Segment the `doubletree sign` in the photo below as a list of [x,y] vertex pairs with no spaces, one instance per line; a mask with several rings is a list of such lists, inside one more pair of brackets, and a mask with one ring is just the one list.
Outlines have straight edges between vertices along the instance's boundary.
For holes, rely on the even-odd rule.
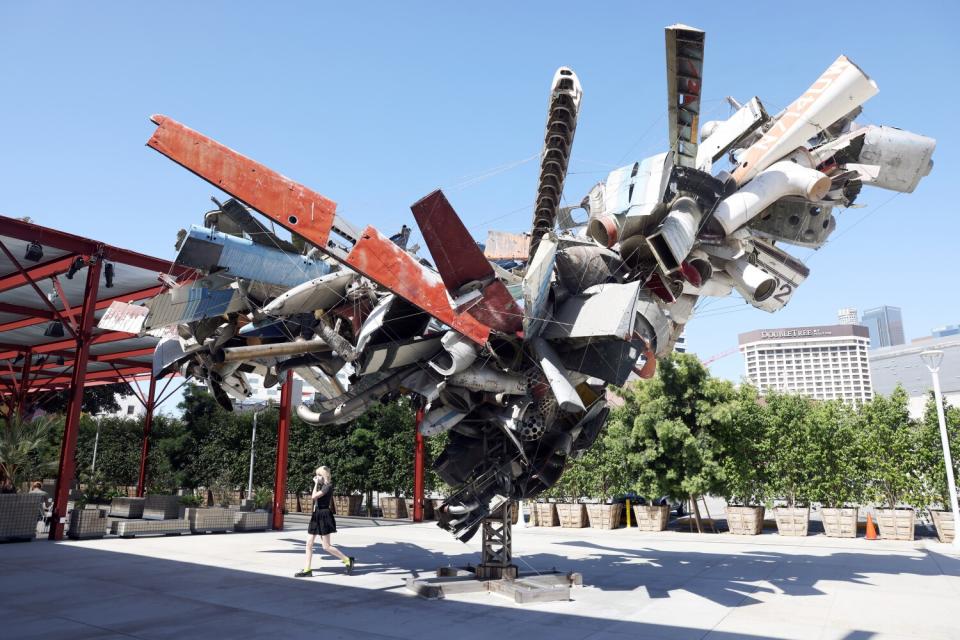
[[761,331],[761,338],[780,338],[803,337],[812,337],[831,336],[833,332],[820,328],[800,328],[798,329],[787,329],[779,330]]

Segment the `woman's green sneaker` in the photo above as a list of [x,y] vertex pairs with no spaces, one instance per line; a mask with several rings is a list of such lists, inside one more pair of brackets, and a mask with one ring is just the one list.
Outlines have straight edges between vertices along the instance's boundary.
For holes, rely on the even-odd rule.
[[312,574],[312,569],[305,569],[295,573],[295,577],[312,577],[313,573]]

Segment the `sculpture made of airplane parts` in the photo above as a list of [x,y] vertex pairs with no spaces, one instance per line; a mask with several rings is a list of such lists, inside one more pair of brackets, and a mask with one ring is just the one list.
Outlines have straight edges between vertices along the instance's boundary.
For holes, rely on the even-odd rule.
[[[409,228],[390,238],[370,226],[361,230],[337,215],[334,202],[163,115],[151,118],[159,126],[147,144],[233,197],[180,237],[176,263],[198,269],[200,280],[171,288],[150,302],[143,331],[176,330],[156,348],[155,373],[173,370],[205,380],[223,405],[251,393],[244,374],[258,372],[270,387],[291,369],[321,392],[314,408],[299,406],[298,415],[310,424],[327,425],[352,420],[377,402],[413,393],[427,406],[420,428],[426,436],[449,431],[449,443],[434,465],[441,478],[457,490],[444,504],[451,517],[442,524],[462,540],[470,539],[486,516],[508,500],[532,498],[558,481],[569,458],[590,447],[607,419],[606,386],[653,375],[657,358],[669,353],[701,296],[725,296],[735,289],[747,302],[770,313],[784,307],[810,271],[780,246],[821,247],[835,227],[833,207],[850,207],[864,184],[910,193],[931,167],[935,140],[891,128],[855,124],[861,105],[878,91],[874,82],[842,55],[787,109],[771,117],[755,97],[724,121],[699,124],[705,33],[677,24],[666,29],[670,150],[613,171],[574,208],[559,207],[583,92],[574,71],[562,67],[553,77],[531,235],[491,232],[484,251],[470,235],[442,192],[436,191],[411,206],[433,264],[408,247]],[[294,243],[281,240],[250,214],[253,209],[293,234]],[[713,166],[726,158],[729,172]]]

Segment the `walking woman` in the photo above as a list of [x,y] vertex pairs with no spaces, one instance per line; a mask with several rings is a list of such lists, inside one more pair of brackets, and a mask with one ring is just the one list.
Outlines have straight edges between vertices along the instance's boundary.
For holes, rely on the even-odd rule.
[[326,552],[339,558],[344,563],[348,574],[352,572],[354,565],[354,558],[347,556],[331,544],[331,535],[337,531],[334,516],[330,509],[330,505],[333,495],[333,487],[331,471],[326,465],[316,468],[313,489],[311,495],[314,505],[312,516],[308,528],[308,537],[306,547],[306,564],[303,570],[296,573],[294,577],[312,577],[312,564],[313,548],[317,535],[321,536],[322,547]]

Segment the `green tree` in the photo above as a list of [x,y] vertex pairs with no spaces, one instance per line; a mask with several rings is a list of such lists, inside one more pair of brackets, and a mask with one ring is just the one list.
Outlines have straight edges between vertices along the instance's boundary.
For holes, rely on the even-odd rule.
[[[83,391],[81,407],[81,411],[93,415],[120,411],[121,406],[117,403],[115,395],[123,395],[131,393],[128,383],[116,383],[90,387],[86,387]],[[70,393],[57,393],[50,395],[44,396],[42,400],[32,408],[38,408],[48,413],[55,414],[62,414],[67,412]]]
[[[931,393],[928,399],[920,426],[920,442],[919,451],[921,472],[925,488],[931,502],[943,510],[950,510],[951,506],[938,417],[934,395]],[[944,411],[950,449],[954,470],[955,481],[960,478],[960,408],[950,406],[944,403]]]
[[887,397],[878,394],[871,400],[863,405],[859,414],[859,429],[862,435],[869,471],[867,497],[892,509],[902,504],[913,504],[925,502],[922,485],[918,473],[921,466],[919,429],[909,415],[907,393],[900,385]]
[[696,357],[689,354],[673,354],[659,361],[657,375],[649,380],[638,381],[622,390],[625,404],[613,411],[611,429],[625,428],[628,434],[627,468],[638,493],[652,500],[664,494],[678,500],[711,492],[719,492],[722,488],[721,449],[718,437],[730,415],[728,404],[734,396],[732,383],[713,378]]
[[809,499],[820,503],[826,508],[839,508],[864,501],[867,466],[862,439],[857,428],[855,410],[838,399],[814,404],[811,409],[809,439],[810,454],[806,461],[810,465],[809,484]]
[[790,508],[809,502],[809,495],[811,488],[811,477],[815,470],[812,447],[811,422],[812,402],[805,397],[795,394],[783,394],[773,392],[765,397],[767,411],[770,417],[770,476],[772,480],[771,488],[776,496],[783,499]]
[[771,470],[770,463],[771,435],[770,414],[761,402],[757,389],[750,384],[742,384],[734,393],[732,401],[718,406],[719,438],[722,452],[720,465],[723,482],[723,495],[729,505],[761,506],[770,498]]
[[56,467],[56,460],[40,456],[44,450],[49,433],[52,429],[54,421],[52,417],[42,417],[31,420],[24,419],[14,412],[0,423],[0,470],[5,478],[9,479],[15,486],[18,482],[34,478]]
[[629,477],[627,459],[629,437],[624,424],[620,423],[608,423],[595,441],[594,445],[577,457],[571,459],[560,480],[555,486],[559,486],[559,495],[555,497],[578,499],[585,496],[604,502],[614,495],[627,491],[629,486]]

